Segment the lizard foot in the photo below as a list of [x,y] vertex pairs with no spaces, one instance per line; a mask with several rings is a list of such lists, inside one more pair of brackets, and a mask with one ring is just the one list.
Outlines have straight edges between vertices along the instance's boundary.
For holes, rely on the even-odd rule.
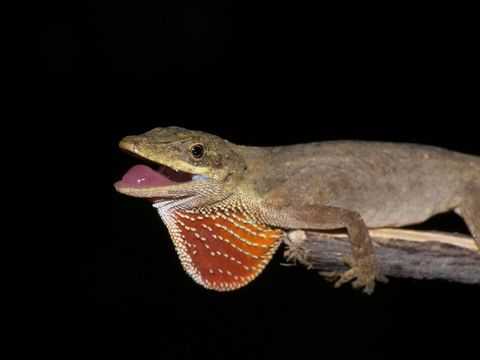
[[344,272],[320,272],[320,274],[330,281],[335,281],[335,288],[337,288],[344,284],[353,280],[352,285],[355,288],[363,288],[363,292],[369,295],[373,293],[375,285],[375,281],[387,282],[388,280],[383,276],[378,273],[377,267],[373,264],[366,262],[364,263],[350,259],[342,258],[342,261],[346,263],[351,268]]

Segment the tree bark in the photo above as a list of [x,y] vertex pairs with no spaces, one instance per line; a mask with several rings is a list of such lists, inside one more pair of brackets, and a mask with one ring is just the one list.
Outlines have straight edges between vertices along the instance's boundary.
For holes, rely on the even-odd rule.
[[[480,284],[480,252],[476,247],[472,238],[458,234],[451,234],[436,232],[429,232],[400,229],[374,229],[369,232],[374,243],[381,274],[390,277],[424,279],[443,279],[449,281],[472,284]],[[341,258],[351,258],[350,244],[346,234],[338,232],[314,232],[297,230],[289,233],[285,242],[287,246],[285,253],[287,260],[300,263],[312,269],[324,271],[346,271],[348,267]]]

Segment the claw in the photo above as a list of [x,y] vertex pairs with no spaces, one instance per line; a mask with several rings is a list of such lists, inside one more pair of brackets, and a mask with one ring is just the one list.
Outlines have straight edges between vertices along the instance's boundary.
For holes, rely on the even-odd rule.
[[376,279],[376,281],[380,282],[385,284],[389,282],[388,278],[387,278],[384,276],[380,274],[377,274]]
[[330,282],[336,282],[341,275],[341,273],[334,271],[320,271],[319,274],[320,275],[326,280]]
[[357,279],[352,284],[352,286],[356,289],[362,288],[363,286],[363,292],[368,295],[370,295],[373,293],[375,286],[375,280],[372,281],[366,284],[365,284]]
[[359,263],[354,260],[346,258],[340,259],[351,268],[342,273],[338,272],[321,272],[319,273],[329,281],[335,281],[334,287],[337,288],[344,284],[353,280],[352,285],[355,289],[363,288],[363,292],[369,295],[373,293],[375,286],[375,281],[388,282],[388,280],[382,275],[378,274],[376,267],[369,266],[366,264]]
[[340,277],[336,282],[334,286],[335,288],[339,288],[342,285],[349,282],[355,278],[356,277],[354,268],[351,268],[340,275]]

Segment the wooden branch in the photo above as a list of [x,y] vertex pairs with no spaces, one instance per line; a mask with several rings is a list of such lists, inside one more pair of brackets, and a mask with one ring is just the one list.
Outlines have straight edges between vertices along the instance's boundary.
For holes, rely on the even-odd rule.
[[[369,231],[375,246],[380,268],[382,274],[391,277],[422,279],[442,279],[450,281],[473,284],[480,284],[480,252],[477,248],[472,238],[464,235],[396,229],[375,229]],[[309,268],[324,271],[345,271],[347,267],[341,258],[351,258],[350,244],[346,234],[338,232],[308,232],[297,230],[289,233],[285,242],[287,246],[285,253],[287,260],[301,263]]]

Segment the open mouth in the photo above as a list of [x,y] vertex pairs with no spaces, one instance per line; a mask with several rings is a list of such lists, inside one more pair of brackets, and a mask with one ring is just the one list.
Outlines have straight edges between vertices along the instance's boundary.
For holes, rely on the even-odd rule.
[[170,186],[191,181],[194,175],[193,174],[175,170],[167,166],[161,165],[156,170],[146,165],[135,165],[127,171],[120,181],[115,184],[117,187],[140,188],[146,188]]

